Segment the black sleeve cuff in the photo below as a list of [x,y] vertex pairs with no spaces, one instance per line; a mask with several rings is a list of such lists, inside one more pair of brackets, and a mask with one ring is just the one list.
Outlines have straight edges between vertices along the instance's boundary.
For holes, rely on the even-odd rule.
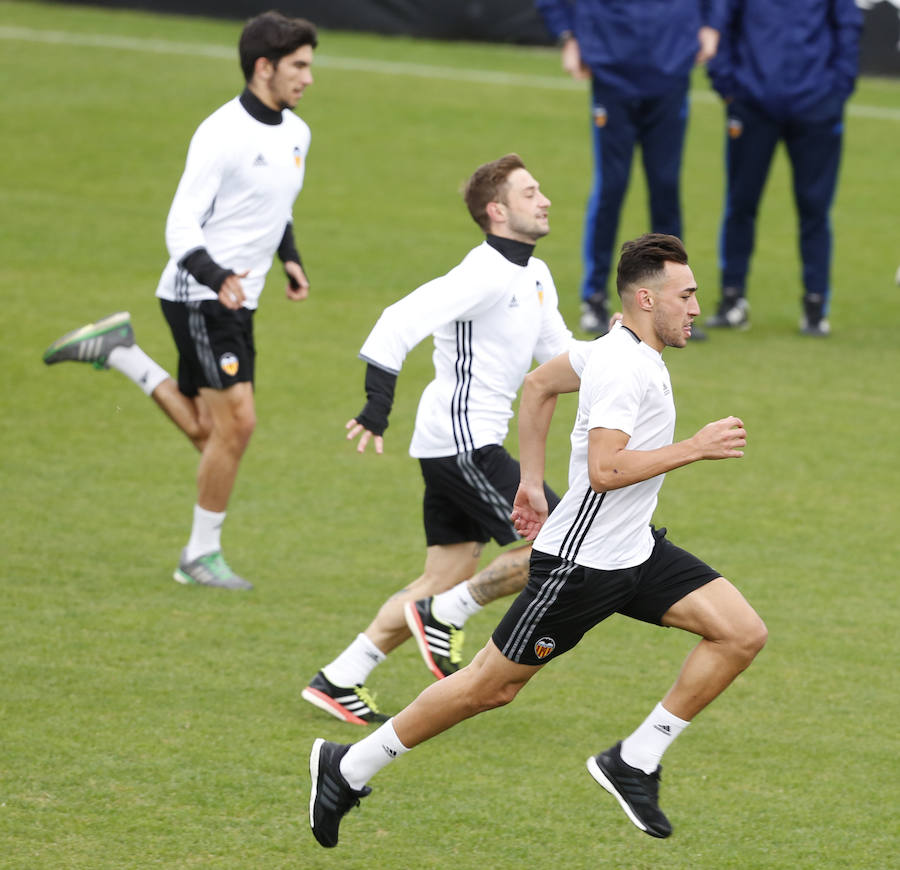
[[302,266],[302,261],[296,246],[293,231],[292,222],[287,222],[282,239],[277,250],[278,256],[282,263],[291,261],[296,262]]
[[208,287],[218,294],[223,282],[235,272],[224,268],[215,262],[205,248],[198,248],[183,257],[179,264],[184,268],[201,284]]
[[357,422],[376,435],[382,435],[388,426],[388,417],[392,407],[397,375],[369,363],[366,370],[365,385],[367,401],[363,409],[356,417]]

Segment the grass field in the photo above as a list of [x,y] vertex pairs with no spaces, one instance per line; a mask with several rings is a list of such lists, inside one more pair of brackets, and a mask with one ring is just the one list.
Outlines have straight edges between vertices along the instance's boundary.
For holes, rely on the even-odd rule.
[[[833,337],[823,342],[796,335],[800,292],[789,171],[780,153],[763,202],[750,294],[754,327],[667,355],[679,407],[678,438],[730,412],[744,418],[752,440],[744,461],[693,466],[670,474],[656,517],[676,541],[701,555],[738,584],[770,626],[770,643],[750,670],[692,725],[666,756],[662,801],[676,831],[660,842],[638,833],[584,771],[584,759],[629,732],[668,688],[692,639],[613,618],[531,684],[514,705],[465,724],[389,768],[374,781],[375,793],[344,823],[341,847],[327,853],[314,843],[307,824],[307,754],[313,738],[356,739],[362,732],[323,715],[299,698],[308,678],[363,628],[385,595],[418,574],[422,561],[419,470],[406,453],[416,400],[429,375],[430,350],[418,347],[403,370],[384,457],[358,457],[343,440],[343,423],[361,406],[363,368],[355,353],[383,306],[451,266],[479,239],[457,193],[473,167],[508,150],[519,150],[553,201],[551,234],[538,249],[553,269],[568,322],[576,324],[581,222],[590,173],[585,93],[562,78],[555,51],[323,33],[313,86],[299,108],[314,132],[307,177],[294,217],[314,295],[300,307],[285,302],[275,269],[258,316],[258,427],[238,480],[224,536],[229,560],[257,586],[247,596],[176,586],[170,576],[189,529],[196,457],[142,394],[118,374],[41,363],[41,351],[60,333],[115,310],[130,309],[141,346],[169,367],[175,360],[153,291],[165,260],[162,225],[197,122],[238,91],[237,23],[8,1],[0,5],[2,144],[0,242],[6,339],[0,348],[3,627],[0,633],[0,868],[574,868],[897,868],[897,596],[900,390],[898,236],[900,81],[863,80],[851,102],[835,225]],[[684,174],[687,243],[707,311],[716,299],[716,237],[722,197],[722,111],[698,75]],[[382,707],[395,712],[431,680],[409,643],[372,676]],[[547,477],[564,489],[572,402],[566,400],[552,429]],[[635,171],[621,231],[625,239],[646,229],[642,175]],[[473,655],[504,611],[500,601],[469,621],[467,652]]]

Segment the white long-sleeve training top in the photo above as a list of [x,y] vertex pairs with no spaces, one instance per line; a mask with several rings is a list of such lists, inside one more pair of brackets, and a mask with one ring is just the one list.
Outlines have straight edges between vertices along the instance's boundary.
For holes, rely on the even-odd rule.
[[155,295],[178,302],[217,298],[210,288],[200,284],[178,263],[191,252],[204,246],[217,264],[238,273],[251,270],[242,283],[246,298],[244,308],[256,309],[272,261],[292,217],[292,206],[302,187],[311,135],[308,125],[290,110],[283,110],[280,124],[268,124],[254,118],[236,96],[202,122],[192,137],[183,174],[173,200],[166,225],[166,244],[171,257],[163,272]]
[[385,309],[360,351],[361,358],[391,372],[398,374],[409,351],[430,334],[434,334],[434,378],[420,397],[410,452],[414,458],[450,456],[504,441],[513,412],[512,403],[534,359],[541,363],[567,350],[572,337],[559,312],[557,292],[547,265],[541,260],[532,256],[524,267],[514,264],[486,242],[471,250],[460,264],[445,275],[426,283],[402,299]]

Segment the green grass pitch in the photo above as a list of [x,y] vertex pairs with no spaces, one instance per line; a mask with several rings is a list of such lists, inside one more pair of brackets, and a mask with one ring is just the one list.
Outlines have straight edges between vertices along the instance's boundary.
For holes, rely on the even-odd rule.
[[[0,3],[0,116],[2,120],[0,251],[4,338],[0,348],[3,615],[0,633],[0,868],[514,868],[884,868],[897,865],[897,595],[900,390],[898,232],[900,81],[863,79],[850,105],[835,228],[833,335],[827,342],[799,338],[799,268],[788,164],[780,152],[765,194],[751,279],[752,329],[667,354],[679,409],[678,438],[732,412],[745,420],[751,440],[744,460],[698,465],[670,473],[656,516],[676,541],[701,555],[739,586],[769,624],[770,642],[751,669],[691,725],[666,756],[661,800],[676,829],[669,841],[640,834],[584,771],[584,758],[628,733],[667,690],[693,640],[614,618],[534,681],[512,706],[462,725],[383,772],[367,802],[345,822],[337,851],[320,850],[307,828],[307,752],[315,736],[347,741],[362,735],[300,700],[306,681],[364,627],[384,597],[419,573],[423,556],[418,468],[406,454],[416,400],[430,373],[429,347],[414,351],[402,375],[384,457],[357,456],[344,440],[343,423],[361,407],[363,368],[355,353],[383,306],[456,263],[479,238],[458,194],[473,167],[512,149],[520,152],[552,200],[552,233],[538,248],[554,272],[568,322],[577,324],[581,222],[591,174],[586,93],[563,78],[555,51],[322,33],[314,84],[298,108],[314,131],[306,184],[295,209],[297,236],[313,285],[309,302],[289,305],[274,269],[258,318],[258,427],[240,474],[224,535],[229,560],[258,587],[247,596],[179,586],[170,577],[189,530],[196,457],[142,393],[115,372],[41,364],[41,351],[62,332],[115,310],[130,309],[140,344],[169,368],[174,352],[153,293],[164,260],[164,220],[195,125],[241,87],[235,48],[240,23],[36,3]],[[698,74],[684,172],[686,239],[706,312],[716,301],[716,238],[722,198],[722,110]],[[431,680],[409,643],[374,674],[371,684],[384,708],[395,712]],[[565,400],[551,431],[548,479],[564,489],[573,402]],[[622,240],[646,229],[644,182],[636,165],[621,228]],[[469,622],[466,652],[473,655],[504,611],[500,601]]]

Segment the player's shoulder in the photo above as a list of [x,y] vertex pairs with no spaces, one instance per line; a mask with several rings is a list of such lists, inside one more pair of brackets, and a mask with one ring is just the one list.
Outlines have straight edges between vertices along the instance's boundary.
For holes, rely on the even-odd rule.
[[284,131],[290,138],[304,142],[308,148],[311,138],[311,131],[309,125],[299,116],[292,111],[286,110],[281,114],[283,115]]
[[242,111],[237,96],[217,108],[198,125],[195,136],[214,135],[224,127],[232,127],[240,117],[238,110]]

